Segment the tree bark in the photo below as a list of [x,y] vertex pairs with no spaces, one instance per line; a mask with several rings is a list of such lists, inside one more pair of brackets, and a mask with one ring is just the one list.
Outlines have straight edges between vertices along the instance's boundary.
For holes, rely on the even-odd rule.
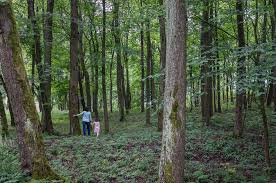
[[[144,79],[145,79],[144,62],[144,24],[142,21],[141,26],[140,34],[140,38],[141,44],[140,42],[141,52],[140,64],[141,66],[141,96],[140,100],[141,106],[141,112],[144,112],[145,104],[144,106],[145,100],[145,84]],[[140,1],[140,12],[141,16],[143,15],[142,12],[143,5],[143,1],[141,0]]]
[[51,114],[52,110],[51,89],[52,71],[51,67],[52,63],[52,50],[53,34],[52,30],[53,18],[54,0],[48,0],[47,3],[47,9],[46,14],[44,17],[44,69],[43,73],[44,77],[43,83],[44,87],[44,95],[41,96],[44,97],[43,101],[43,107],[44,115],[42,119],[43,129],[43,131],[49,133],[53,133],[54,130],[52,120],[52,116]]
[[128,49],[128,38],[129,40],[128,36],[129,38],[128,34],[129,34],[127,31],[126,36],[126,43],[124,49],[124,60],[125,64],[126,78],[126,87],[125,102],[126,112],[128,115],[130,108],[131,110],[131,93],[129,75],[129,58],[128,51],[129,47]]
[[187,35],[186,30],[186,23],[187,19],[186,14],[186,1],[180,0],[172,0],[170,1],[166,1],[166,7],[168,27],[167,30],[167,44],[166,67],[165,99],[164,112],[164,126],[162,138],[162,146],[160,162],[159,177],[160,182],[165,183],[172,183],[170,182],[180,183],[184,183],[184,164],[185,140],[186,96],[186,41]]
[[152,56],[151,45],[150,30],[150,23],[148,19],[146,26],[147,28],[146,34],[147,46],[147,60],[146,77],[146,124],[148,125],[150,124],[151,108],[152,104],[151,97],[151,81],[152,81],[150,77],[151,77],[151,62]]
[[78,62],[79,50],[78,52],[79,46],[79,42],[78,37],[79,39],[78,32],[78,1],[76,0],[71,0],[71,25],[70,46],[70,61],[71,59],[70,66],[70,77],[69,90],[70,88],[69,95],[69,109],[70,129],[70,134],[75,135],[80,135],[81,133],[79,122],[78,118],[74,117],[74,115],[79,113],[79,108],[78,87],[78,79],[79,71]]
[[201,98],[201,102],[202,120],[205,125],[208,126],[210,122],[210,120],[212,113],[212,102],[213,104],[212,97],[212,78],[210,75],[210,64],[211,66],[210,58],[211,56],[209,52],[211,48],[211,40],[212,42],[211,35],[211,29],[209,24],[210,18],[210,9],[211,3],[207,0],[205,1],[204,2],[204,6],[201,31],[201,56],[203,60],[207,60],[207,62],[203,63],[201,67],[201,77],[202,75],[201,84],[201,91],[202,93]]
[[[260,112],[262,117],[263,125],[263,142],[265,158],[267,166],[267,167],[271,167],[270,155],[269,142],[269,134],[268,123],[265,105],[265,89],[264,91],[265,86],[265,82],[259,81],[260,88],[260,92],[261,94],[259,98],[260,104]],[[264,45],[267,41],[267,12],[265,12],[264,15],[263,19],[262,34],[262,42]],[[257,67],[261,65],[263,63],[267,61],[265,60],[257,60],[256,65]],[[267,1],[265,0],[262,2],[264,3],[264,7],[266,7],[267,3]],[[260,72],[259,76],[262,76],[261,70]],[[260,55],[265,53],[263,53],[261,51]],[[259,57],[258,57],[256,58],[261,58]]]
[[120,117],[119,121],[124,121],[125,118],[124,113],[125,104],[124,97],[124,91],[123,84],[124,86],[123,79],[124,75],[123,74],[123,69],[121,61],[121,43],[119,21],[119,2],[118,0],[114,0],[113,5],[113,34],[115,41],[116,52],[117,60],[117,86],[118,104]]
[[22,169],[26,172],[31,173],[34,179],[56,179],[57,175],[51,169],[46,158],[42,136],[41,123],[39,119],[31,89],[28,82],[23,60],[18,33],[16,27],[16,21],[15,21],[10,1],[2,1],[0,4],[0,59],[3,77],[6,85],[8,97],[9,97],[15,119],[20,158]]
[[[245,91],[241,83],[244,78],[244,73],[245,69],[244,64],[246,57],[242,56],[238,59],[237,68],[237,77],[236,96],[236,100],[235,119],[234,132],[235,136],[240,137],[243,135],[244,123],[244,99]],[[244,24],[244,14],[243,1],[241,0],[236,0],[237,21],[238,39],[238,46],[240,50],[244,48],[245,46]]]
[[94,21],[91,17],[91,28],[90,33],[92,41],[93,47],[93,51],[95,55],[95,57],[91,59],[95,60],[94,61],[92,69],[91,67],[94,82],[92,83],[94,84],[93,91],[93,109],[94,115],[97,119],[98,117],[98,102],[99,78],[99,46],[96,29],[94,27],[94,34],[92,29],[94,24]]
[[102,41],[102,88],[103,102],[104,120],[105,132],[108,133],[109,131],[109,123],[108,116],[107,103],[106,86],[106,66],[105,68],[106,62],[106,9],[105,11],[106,5],[106,1],[104,0],[102,0],[103,12],[103,24]]
[[[158,114],[158,131],[162,131],[163,127],[163,115],[164,107],[163,102],[164,98],[165,80],[165,74],[166,56],[166,37],[165,16],[161,15],[160,17],[159,15],[159,20],[160,38],[160,48],[161,46],[160,55],[160,72],[161,72],[159,89],[160,91],[160,104]],[[163,6],[164,3],[163,0],[159,0],[159,5],[162,6]]]
[[[216,79],[217,81],[216,85],[217,89],[217,112],[220,113],[222,112],[221,107],[221,83],[220,66],[220,60],[219,49],[218,51],[219,47],[219,42],[218,27],[217,29],[218,25],[216,24],[218,24],[216,20],[215,38],[216,52],[216,62],[217,66],[216,69],[217,75]],[[219,6],[219,2],[216,2],[215,5],[215,19],[217,20],[218,16]]]
[[[78,68],[78,81],[79,87],[80,101],[82,108],[83,111],[86,107],[84,92],[83,85],[83,79],[84,79],[83,75],[81,71],[82,69],[79,65]],[[81,63],[82,62],[80,57],[79,59],[79,63]],[[80,49],[79,50],[81,53]]]
[[[274,25],[273,40],[273,45],[274,43],[273,50],[275,53],[276,49],[276,31],[275,33],[276,29],[275,31],[276,21],[276,0],[271,1],[273,2],[274,17],[273,21],[274,19]],[[273,82],[273,98],[274,108],[274,112],[276,112],[276,79],[275,79],[271,82]],[[273,66],[272,71],[273,69],[273,77],[276,78],[276,66]],[[276,57],[276,54],[273,54],[273,58],[275,61]]]
[[110,65],[110,72],[109,70],[110,74],[109,72],[110,84],[110,112],[113,112],[113,82],[112,73],[113,65],[114,55],[114,51],[113,49],[112,53]]

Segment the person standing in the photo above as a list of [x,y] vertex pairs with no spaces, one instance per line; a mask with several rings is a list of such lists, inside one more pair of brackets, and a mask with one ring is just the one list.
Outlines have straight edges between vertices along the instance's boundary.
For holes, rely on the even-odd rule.
[[86,130],[87,128],[88,136],[90,136],[90,124],[92,121],[92,119],[91,112],[90,112],[88,107],[85,107],[85,110],[79,114],[74,115],[75,117],[82,116],[82,121],[83,133],[84,137],[86,134]]

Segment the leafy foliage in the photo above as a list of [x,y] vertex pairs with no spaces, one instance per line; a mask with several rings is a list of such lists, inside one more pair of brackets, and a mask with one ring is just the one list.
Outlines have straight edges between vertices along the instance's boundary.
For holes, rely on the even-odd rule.
[[[67,135],[69,127],[67,121],[67,113],[54,112],[55,128],[63,135],[59,136],[45,136],[45,142],[48,156],[51,166],[63,177],[69,182],[73,181],[82,182],[157,182],[161,141],[161,134],[155,130],[155,126],[149,127],[145,127],[144,114],[132,113],[127,118],[127,122],[115,122],[118,118],[116,113],[111,114],[111,128],[112,130],[110,134],[101,134],[99,138],[83,136],[71,137]],[[223,114],[217,114],[212,120],[212,127],[208,129],[202,126],[200,118],[197,111],[188,114],[187,134],[186,147],[186,167],[185,178],[187,182],[224,182],[228,183],[237,182],[262,182],[267,180],[264,158],[263,154],[261,133],[260,128],[261,124],[261,120],[255,110],[257,109],[252,109],[247,116],[247,131],[243,139],[237,139],[233,137],[232,132],[233,125],[232,123],[233,115],[232,110]],[[19,170],[19,162],[16,153],[15,148],[5,147],[0,149],[1,156],[0,171],[2,176],[0,180],[14,180],[18,182],[28,180]],[[270,118],[275,122],[276,117],[273,113],[269,113]],[[153,118],[153,126],[156,122],[154,116]]]

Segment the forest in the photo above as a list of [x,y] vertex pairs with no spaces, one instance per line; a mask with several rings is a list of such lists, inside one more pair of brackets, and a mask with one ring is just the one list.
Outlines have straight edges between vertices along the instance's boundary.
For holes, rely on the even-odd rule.
[[0,183],[32,182],[113,183],[135,182],[140,183],[261,183],[276,182],[276,0],[25,0],[0,0]]

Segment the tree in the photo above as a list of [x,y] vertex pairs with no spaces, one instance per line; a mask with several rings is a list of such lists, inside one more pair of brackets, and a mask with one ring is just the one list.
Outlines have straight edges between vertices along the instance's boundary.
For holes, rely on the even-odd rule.
[[212,46],[212,30],[210,25],[211,9],[212,4],[210,0],[207,0],[203,2],[203,9],[201,31],[201,56],[204,62],[203,63],[201,67],[201,93],[202,93],[201,97],[201,101],[202,119],[204,124],[208,126],[210,122],[210,119],[212,115],[212,111],[213,107],[212,103],[212,77],[210,73],[211,73],[211,53],[210,53]]
[[43,126],[43,131],[45,131],[49,133],[53,133],[52,114],[51,116],[52,108],[51,91],[52,85],[51,87],[52,75],[52,68],[51,70],[52,64],[52,51],[53,33],[52,28],[53,22],[53,18],[54,0],[47,0],[47,9],[46,14],[44,17],[44,67],[43,76],[44,74],[43,80],[44,90],[44,95],[42,95],[43,99],[42,98],[43,104],[43,116],[42,120]]
[[11,5],[11,1],[1,1],[0,4],[0,59],[3,77],[6,85],[8,97],[10,98],[11,105],[13,112],[16,124],[17,138],[22,169],[27,173],[31,173],[34,179],[54,179],[58,178],[56,174],[51,169],[46,158],[42,136],[41,125],[34,101],[31,89],[27,80],[27,74],[24,65],[20,43],[15,20]]
[[[161,106],[159,106],[158,117],[158,131],[162,131],[163,125],[163,103],[165,84],[165,74],[166,56],[166,33],[165,20],[165,16],[161,15],[159,17],[160,41],[160,48],[161,46],[160,53],[160,71],[162,75],[161,75],[160,79],[160,83],[159,87],[160,93]],[[163,5],[163,0],[159,0],[159,3],[162,7]]]
[[79,42],[78,37],[79,39],[78,32],[78,1],[76,0],[71,0],[71,25],[70,46],[70,61],[71,59],[70,66],[70,77],[69,90],[70,88],[69,97],[69,109],[70,129],[70,134],[77,135],[81,134],[80,126],[79,123],[78,118],[77,118],[73,116],[79,112],[78,86],[78,79],[79,75],[78,66],[78,62],[79,50],[78,52],[79,46]]
[[0,118],[2,129],[1,134],[3,139],[6,139],[4,138],[8,137],[9,133],[8,128],[8,124],[6,116],[5,108],[3,100],[2,91],[0,91]]
[[149,19],[146,23],[147,30],[146,33],[147,49],[147,53],[146,76],[146,124],[148,125],[150,124],[151,106],[152,105],[151,98],[151,77],[150,79],[151,73],[151,68],[152,52],[151,45],[150,28],[150,22]]
[[187,19],[186,14],[186,1],[177,0],[166,1],[167,23],[167,41],[166,64],[165,98],[164,109],[164,124],[162,140],[162,146],[160,162],[159,176],[160,182],[168,183],[173,182],[180,183],[184,182],[184,157],[185,135],[185,121],[186,115],[185,111],[186,105],[186,35],[186,23]]
[[126,113],[128,114],[131,108],[131,92],[130,83],[129,66],[129,53],[128,55],[129,49],[128,51],[129,47],[129,32],[127,32],[126,35],[126,41],[124,49],[124,60],[125,64],[126,78],[126,88],[125,99],[125,103]]
[[[274,17],[273,18],[274,24],[273,39],[272,41],[274,45],[273,48],[274,53],[276,50],[276,45],[275,47],[276,41],[276,34],[275,30],[276,22],[276,0],[273,0],[272,2],[274,12],[273,10],[274,15],[273,13]],[[276,79],[274,79],[273,82],[273,96],[274,108],[274,112],[276,112]],[[274,65],[272,69],[274,78],[276,78],[276,66]],[[276,54],[273,54],[273,59],[275,59],[276,58]]]
[[117,66],[117,86],[118,104],[120,117],[119,121],[124,121],[125,116],[124,115],[125,102],[124,99],[124,85],[123,80],[124,76],[123,73],[123,69],[121,61],[121,43],[119,21],[119,0],[114,0],[113,5],[113,34],[115,43]]
[[[238,60],[237,67],[237,79],[236,96],[236,100],[235,119],[235,123],[234,132],[235,136],[240,137],[241,137],[243,133],[244,123],[243,110],[244,106],[244,99],[245,91],[241,83],[243,82],[244,76],[245,67],[244,66],[245,58],[246,60],[245,56],[240,56]],[[238,38],[238,45],[240,52],[245,46],[244,23],[244,14],[243,1],[241,0],[237,0],[236,3],[237,22]]]
[[[140,50],[141,56],[140,60],[141,74],[141,94],[140,98],[141,108],[141,112],[144,112],[145,93],[145,84],[144,79],[145,75],[144,66],[144,24],[142,20],[141,24],[140,35],[140,42],[141,52]],[[143,9],[142,11],[143,6],[143,2],[144,1],[140,0],[140,14],[142,17],[143,13],[142,15]]]
[[109,132],[109,125],[108,116],[107,103],[106,86],[106,66],[105,68],[106,62],[106,1],[104,0],[102,0],[103,12],[103,24],[102,41],[102,86],[103,104],[104,117],[105,131],[108,132]]

